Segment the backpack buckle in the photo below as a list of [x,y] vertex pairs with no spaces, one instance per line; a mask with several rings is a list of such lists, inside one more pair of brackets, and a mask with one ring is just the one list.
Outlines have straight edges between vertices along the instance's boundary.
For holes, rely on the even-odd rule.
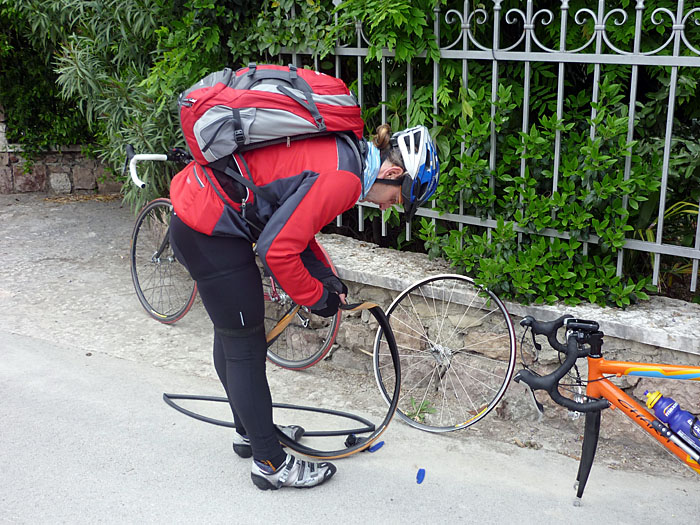
[[244,220],[245,221],[250,224],[246,216],[246,210],[248,201],[250,197],[250,191],[247,187],[246,190],[246,194],[245,198],[241,200],[240,206],[240,210],[241,216]]

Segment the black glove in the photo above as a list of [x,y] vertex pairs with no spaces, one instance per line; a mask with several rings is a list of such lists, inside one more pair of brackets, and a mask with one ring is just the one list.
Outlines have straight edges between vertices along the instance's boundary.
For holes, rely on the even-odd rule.
[[321,279],[321,281],[326,289],[330,291],[338,294],[347,296],[348,292],[348,288],[339,278],[334,275]]
[[309,307],[311,312],[322,317],[333,317],[338,311],[341,302],[338,293],[330,290],[324,286],[324,290],[322,298],[315,304]]

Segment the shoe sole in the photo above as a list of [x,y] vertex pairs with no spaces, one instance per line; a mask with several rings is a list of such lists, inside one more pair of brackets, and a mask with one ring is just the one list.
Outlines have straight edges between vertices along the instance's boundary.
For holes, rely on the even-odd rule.
[[252,446],[245,444],[235,444],[234,442],[233,447],[234,452],[241,458],[248,458],[252,457]]
[[264,490],[277,490],[280,488],[273,485],[266,479],[262,476],[256,475],[251,473],[251,478],[253,482],[259,489]]

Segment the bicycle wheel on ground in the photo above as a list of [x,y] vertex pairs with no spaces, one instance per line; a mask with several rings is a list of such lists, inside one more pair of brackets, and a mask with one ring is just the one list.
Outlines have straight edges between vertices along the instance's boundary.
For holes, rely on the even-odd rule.
[[187,270],[176,260],[169,241],[169,230],[172,207],[170,199],[160,198],[149,202],[138,215],[131,238],[131,275],[138,299],[148,314],[155,319],[166,324],[171,324],[182,318],[191,308],[197,293],[196,283],[190,276]]
[[[335,340],[341,319],[341,312],[330,318],[321,317],[311,313],[308,308],[302,306],[296,313],[286,329],[277,337],[268,343],[267,357],[273,363],[283,368],[294,370],[301,370],[312,366],[324,358],[331,348]],[[262,274],[265,305],[265,329],[267,334],[288,312],[293,310],[296,305],[292,299],[268,276]],[[334,273],[337,273],[325,249],[321,248]]]
[[[399,351],[402,375],[401,395],[397,411],[400,418],[412,426],[429,432],[444,432],[470,427],[494,409],[505,393],[514,371],[516,356],[516,340],[513,325],[507,310],[497,296],[468,277],[457,275],[439,275],[419,281],[401,293],[391,305],[387,312]],[[389,350],[380,327],[375,340],[373,360],[376,380],[384,400],[388,401],[395,383]]]

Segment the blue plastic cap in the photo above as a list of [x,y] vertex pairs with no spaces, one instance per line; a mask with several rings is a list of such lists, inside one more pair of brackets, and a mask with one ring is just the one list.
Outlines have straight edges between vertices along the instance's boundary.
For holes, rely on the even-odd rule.
[[369,447],[369,449],[368,449],[370,453],[376,452],[378,450],[384,445],[384,441],[381,441]]

